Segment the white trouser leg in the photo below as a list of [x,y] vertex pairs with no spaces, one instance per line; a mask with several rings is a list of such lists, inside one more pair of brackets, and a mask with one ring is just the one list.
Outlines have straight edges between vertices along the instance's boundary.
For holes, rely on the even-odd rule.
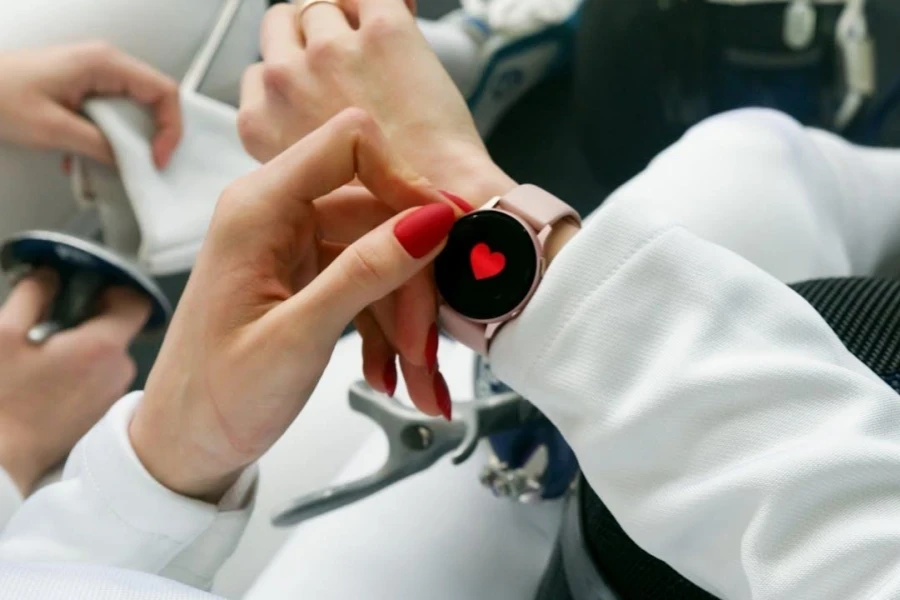
[[[485,445],[462,466],[453,466],[447,457],[430,469],[361,502],[300,525],[248,593],[247,600],[288,597],[324,600],[358,600],[362,598],[401,600],[457,600],[464,599],[519,600],[530,597],[539,582],[555,542],[561,515],[562,500],[527,506],[496,498],[478,482],[478,474],[488,457]],[[472,354],[460,345],[444,342],[439,360],[454,398],[470,398],[473,383]],[[372,433],[337,480],[355,479],[375,471],[382,464],[387,453],[386,439],[379,433]],[[324,420],[305,413],[300,420],[312,429],[339,431],[352,419]],[[265,486],[267,462],[262,462],[262,478]]]

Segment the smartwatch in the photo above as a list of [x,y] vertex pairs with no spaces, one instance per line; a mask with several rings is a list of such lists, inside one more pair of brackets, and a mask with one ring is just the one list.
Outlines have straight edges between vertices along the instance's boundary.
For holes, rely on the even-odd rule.
[[580,217],[572,207],[545,191],[533,185],[521,185],[504,196],[494,198],[481,208],[460,218],[450,232],[446,247],[435,260],[434,268],[436,284],[443,302],[440,311],[441,326],[449,335],[482,355],[486,355],[492,338],[503,325],[520,314],[536,290],[545,271],[544,245],[555,224],[567,218],[580,226]]

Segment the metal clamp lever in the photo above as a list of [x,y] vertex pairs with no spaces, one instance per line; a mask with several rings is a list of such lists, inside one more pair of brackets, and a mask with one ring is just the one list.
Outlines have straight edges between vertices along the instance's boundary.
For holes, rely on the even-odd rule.
[[389,443],[389,454],[386,462],[377,472],[351,483],[330,487],[298,498],[272,519],[273,524],[280,527],[293,525],[359,501],[431,466],[448,453],[457,450],[453,458],[454,464],[460,464],[470,457],[479,440],[496,432],[520,426],[535,418],[541,418],[540,413],[513,391],[474,402],[457,404],[457,413],[462,415],[461,419],[448,422],[439,418],[428,417],[377,392],[363,382],[356,382],[349,389],[349,403],[353,410],[369,417],[384,430]]

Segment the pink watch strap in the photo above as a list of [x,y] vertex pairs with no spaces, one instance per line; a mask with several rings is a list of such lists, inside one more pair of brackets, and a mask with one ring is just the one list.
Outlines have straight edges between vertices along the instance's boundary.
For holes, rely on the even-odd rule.
[[[570,218],[580,225],[581,220],[577,212],[567,204],[549,193],[536,186],[526,184],[516,188],[502,197],[497,205],[498,209],[513,213],[527,223],[538,234],[546,227],[566,218]],[[446,305],[441,305],[439,313],[439,318],[442,328],[455,339],[466,346],[483,355],[487,355],[490,339],[504,323],[485,324],[470,321]]]
[[524,220],[538,233],[548,225],[552,225],[561,220],[567,218],[573,219],[580,225],[581,219],[577,212],[570,206],[553,195],[534,185],[526,184],[517,187],[502,197],[497,208],[511,212]]
[[443,303],[439,310],[439,319],[441,328],[453,338],[481,355],[486,356],[488,349],[488,340],[486,334],[487,328],[485,324],[474,322],[464,318],[458,313]]

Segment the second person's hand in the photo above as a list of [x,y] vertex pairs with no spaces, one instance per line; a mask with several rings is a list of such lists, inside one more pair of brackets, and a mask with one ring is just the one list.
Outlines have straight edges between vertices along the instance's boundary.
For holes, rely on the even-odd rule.
[[127,389],[137,370],[128,353],[129,344],[143,327],[150,313],[149,301],[124,287],[111,289],[104,294],[102,313],[72,329],[59,333],[38,347],[27,340],[27,331],[43,318],[56,292],[57,279],[52,272],[41,270],[18,282],[0,311],[0,463],[26,497],[45,473],[63,460],[74,445]]
[[153,68],[103,42],[91,42],[73,45],[0,52],[0,71],[4,75],[0,84],[0,139],[38,149],[55,149],[87,156],[106,164],[113,164],[114,160],[111,147],[101,131],[79,113],[84,101],[92,96],[125,96],[152,108],[157,130],[152,143],[152,151],[155,164],[159,169],[167,165],[182,135],[182,118],[177,84]]

